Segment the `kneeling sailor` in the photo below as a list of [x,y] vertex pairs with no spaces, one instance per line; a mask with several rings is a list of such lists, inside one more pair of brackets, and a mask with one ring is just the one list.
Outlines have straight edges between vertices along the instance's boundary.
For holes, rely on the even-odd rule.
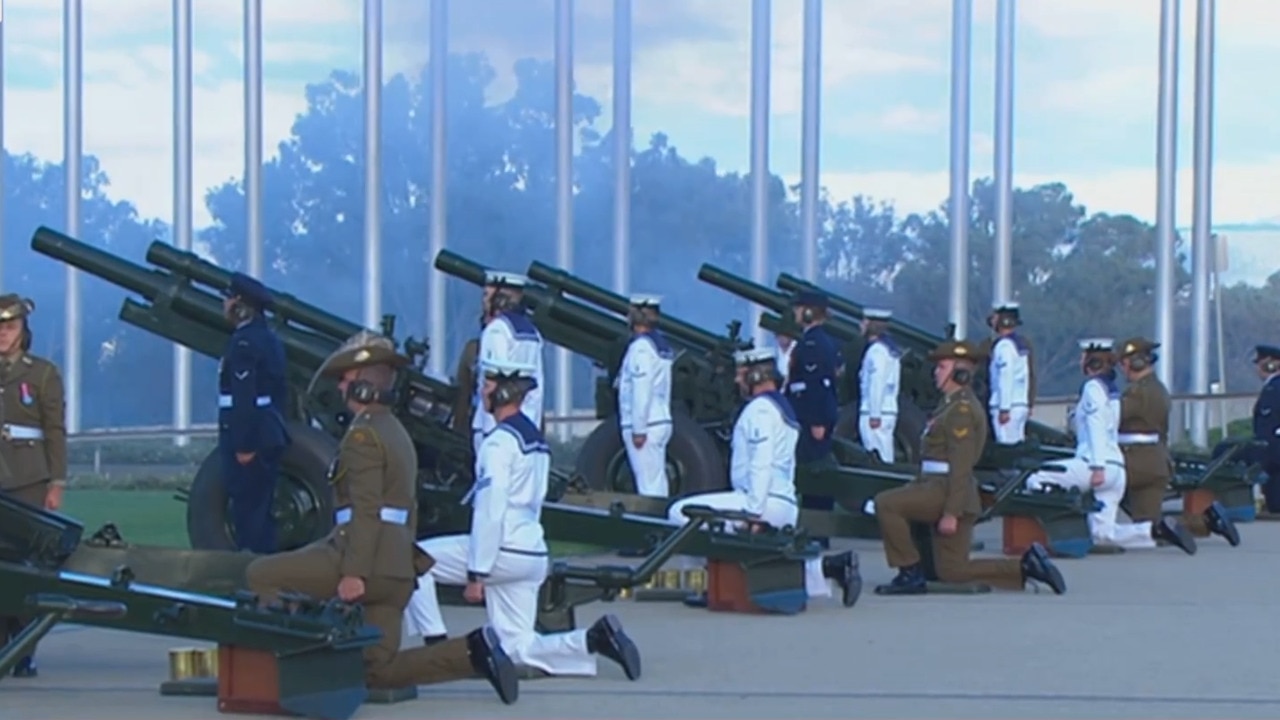
[[911,523],[927,523],[935,526],[932,551],[938,580],[949,583],[983,582],[1002,589],[1021,590],[1028,580],[1043,582],[1059,595],[1066,591],[1065,581],[1042,546],[1036,542],[1018,559],[971,559],[970,554],[973,528],[981,507],[973,471],[987,440],[988,426],[979,402],[970,385],[981,352],[969,341],[946,341],[930,353],[929,359],[935,363],[934,374],[935,386],[946,396],[927,424],[921,444],[922,459],[919,477],[905,486],[881,492],[873,499],[874,511],[879,522],[888,564],[899,572],[889,584],[876,587],[877,594],[894,595],[927,593],[927,582],[920,555],[912,538]]
[[550,451],[539,425],[520,410],[528,394],[536,388],[537,366],[508,359],[481,359],[483,409],[498,423],[481,442],[472,497],[473,513],[470,534],[441,536],[420,541],[417,546],[436,561],[422,578],[406,612],[412,630],[438,630],[444,627],[436,595],[436,583],[465,587],[464,596],[469,602],[484,602],[491,625],[514,662],[554,675],[596,676],[596,655],[602,655],[619,664],[629,679],[638,680],[641,670],[639,651],[613,615],[605,615],[589,629],[542,635],[535,630],[539,591],[548,574],[548,550],[540,520],[542,505],[547,493],[551,462]]
[[[767,526],[778,528],[796,525],[799,517],[795,485],[796,448],[801,428],[790,403],[778,390],[779,375],[773,350],[763,348],[736,352],[736,380],[740,390],[748,400],[735,423],[731,443],[730,478],[732,490],[688,496],[672,504],[667,515],[671,522],[681,524],[686,522],[683,512],[684,507],[700,505],[723,511],[744,512],[758,519],[748,529],[755,531]],[[843,606],[852,607],[858,599],[862,586],[857,557],[851,550],[806,562],[806,589],[810,597],[831,597],[829,579],[841,587]],[[702,604],[694,599],[690,605]]]

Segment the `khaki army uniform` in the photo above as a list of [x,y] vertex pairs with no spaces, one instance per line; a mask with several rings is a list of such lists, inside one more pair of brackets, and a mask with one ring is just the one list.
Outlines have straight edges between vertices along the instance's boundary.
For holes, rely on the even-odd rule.
[[[43,506],[50,483],[65,485],[68,470],[65,413],[65,390],[60,371],[51,361],[29,354],[24,344],[23,350],[17,356],[0,359],[0,491],[33,505]],[[32,302],[11,294],[0,297],[0,321],[27,317],[34,307]]]
[[969,558],[974,524],[981,510],[973,469],[984,447],[988,433],[984,409],[970,388],[964,387],[947,396],[927,424],[921,445],[922,459],[920,473],[916,480],[903,487],[881,492],[874,500],[888,562],[893,569],[915,566],[922,561],[912,539],[910,523],[937,524],[945,514],[957,518],[957,531],[949,536],[934,532],[933,550],[938,580],[951,583],[982,582],[1006,589],[1019,589],[1025,586],[1021,561],[1017,559],[973,559]]
[[[265,603],[273,602],[281,591],[297,592],[319,599],[333,598],[343,577],[362,578],[366,592],[360,599],[366,621],[381,630],[381,642],[365,650],[366,680],[372,688],[397,688],[477,677],[466,636],[425,647],[401,650],[402,618],[419,574],[429,569],[429,559],[415,551],[417,454],[408,433],[399,420],[384,405],[371,404],[351,421],[330,472],[335,502],[335,526],[328,536],[297,550],[259,558],[250,564],[246,572],[247,586]],[[354,360],[370,361],[367,349],[353,354]],[[350,362],[336,366],[336,375],[354,366]]]
[[1154,373],[1150,373],[1130,383],[1122,394],[1118,438],[1124,457],[1127,480],[1126,493],[1129,514],[1135,522],[1148,521],[1156,522],[1161,519],[1163,498],[1172,477],[1172,466],[1168,443],[1168,425],[1171,406],[1169,391]]

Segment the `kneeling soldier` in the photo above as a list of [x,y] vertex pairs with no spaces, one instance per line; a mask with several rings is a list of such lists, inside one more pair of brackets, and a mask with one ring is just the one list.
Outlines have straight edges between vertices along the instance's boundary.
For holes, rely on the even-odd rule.
[[970,387],[979,353],[975,345],[966,341],[946,341],[929,354],[935,364],[934,383],[946,396],[927,424],[921,445],[922,459],[919,477],[908,485],[879,493],[872,501],[880,525],[888,564],[899,571],[891,583],[875,588],[878,595],[919,594],[927,592],[927,582],[911,532],[911,523],[934,524],[933,551],[938,579],[949,583],[983,582],[999,588],[1015,590],[1023,588],[1028,580],[1044,582],[1058,594],[1065,592],[1065,581],[1040,544],[1034,543],[1020,559],[970,559],[973,526],[981,508],[973,470],[987,439],[988,427],[982,407]]
[[485,628],[440,644],[400,651],[403,613],[414,589],[419,566],[430,561],[415,551],[417,455],[408,432],[390,411],[397,368],[409,363],[388,339],[363,330],[338,348],[317,371],[317,377],[334,376],[353,416],[331,469],[330,481],[334,487],[335,527],[327,537],[294,551],[261,557],[247,566],[247,586],[265,603],[273,603],[282,591],[302,593],[322,601],[332,598],[362,603],[367,622],[381,630],[381,642],[365,650],[366,680],[371,688],[397,688],[485,676],[505,703],[514,703],[518,694],[517,671],[492,629]]

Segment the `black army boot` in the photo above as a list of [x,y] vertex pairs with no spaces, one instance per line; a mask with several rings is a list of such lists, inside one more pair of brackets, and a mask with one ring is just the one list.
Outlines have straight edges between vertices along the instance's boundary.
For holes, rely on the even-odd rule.
[[859,598],[862,590],[863,583],[860,571],[858,556],[852,551],[846,551],[841,553],[824,557],[822,561],[822,569],[824,577],[834,581],[842,588],[842,602],[845,607],[853,607]]
[[918,564],[900,568],[898,574],[889,584],[876,586],[875,591],[877,595],[908,595],[925,594],[927,590],[927,584],[923,572]]
[[639,651],[636,645],[624,632],[620,622],[614,615],[606,615],[597,620],[587,632],[587,645],[589,652],[607,657],[621,666],[629,680],[638,680],[641,674],[641,660]]
[[1221,536],[1233,547],[1239,546],[1241,539],[1237,527],[1227,514],[1225,507],[1219,502],[1215,501],[1203,512],[1203,517],[1210,532]]
[[33,656],[26,656],[18,661],[12,671],[12,676],[16,678],[33,678],[38,676],[38,670]]
[[502,648],[496,632],[488,626],[469,633],[466,637],[469,656],[473,669],[482,677],[489,681],[504,704],[514,704],[518,698],[518,674],[515,665]]
[[1196,542],[1189,530],[1179,522],[1167,518],[1163,518],[1158,521],[1152,523],[1152,537],[1156,540],[1163,540],[1182,549],[1187,555],[1194,555],[1197,549]]
[[424,646],[430,646],[445,642],[449,639],[448,634],[442,634],[438,635],[424,636],[423,641]]
[[1033,543],[1021,558],[1021,568],[1024,584],[1029,580],[1034,580],[1048,585],[1055,593],[1060,595],[1064,593],[1066,589],[1065,580],[1061,573],[1052,562],[1046,549],[1040,543]]

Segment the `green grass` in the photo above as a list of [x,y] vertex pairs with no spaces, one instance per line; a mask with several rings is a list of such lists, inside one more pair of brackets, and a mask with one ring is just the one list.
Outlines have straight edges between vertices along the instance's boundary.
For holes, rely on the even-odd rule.
[[[62,512],[82,523],[88,535],[107,523],[114,523],[129,544],[189,548],[186,529],[186,505],[174,499],[172,491],[158,490],[114,490],[69,488],[66,492]],[[550,542],[552,555],[563,556],[597,554],[603,551],[595,546]]]

